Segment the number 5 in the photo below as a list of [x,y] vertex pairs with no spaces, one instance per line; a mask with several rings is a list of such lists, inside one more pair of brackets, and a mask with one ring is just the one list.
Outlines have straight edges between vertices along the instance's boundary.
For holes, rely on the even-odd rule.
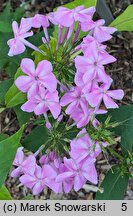
[[122,203],[121,208],[122,211],[126,211],[127,209],[127,203]]

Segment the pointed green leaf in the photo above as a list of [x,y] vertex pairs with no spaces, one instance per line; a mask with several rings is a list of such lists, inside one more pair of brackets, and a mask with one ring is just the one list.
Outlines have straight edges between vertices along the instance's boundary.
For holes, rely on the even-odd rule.
[[2,186],[0,189],[0,200],[11,200],[12,198],[9,192],[5,186]]
[[13,79],[10,79],[2,81],[0,83],[0,103],[4,104],[4,98],[6,93],[12,84],[13,83]]
[[7,176],[7,175],[9,172],[12,165],[12,163],[14,159],[19,143],[20,145],[20,141],[24,128],[24,126],[22,126],[19,131],[10,137],[0,142],[0,189],[5,180]]
[[3,21],[0,21],[0,32],[4,32],[4,33],[8,32],[12,32],[11,24],[7,23]]
[[1,132],[0,137],[0,141],[4,140],[4,139],[8,138],[8,135],[6,134],[2,134]]
[[76,0],[74,1],[73,1],[67,4],[63,5],[63,6],[68,8],[71,9],[72,9],[78,6],[83,5],[86,7],[84,8],[88,8],[92,6],[96,6],[97,2],[97,0]]
[[30,151],[34,152],[37,151],[40,146],[44,144],[48,141],[48,129],[44,126],[37,126],[37,127],[33,129],[29,135],[22,141],[22,145],[27,149]]
[[[20,91],[19,90],[14,83],[7,92],[5,96],[5,103],[7,108],[14,107],[17,105],[24,103],[26,100],[26,94],[25,94]],[[16,80],[19,76],[24,74],[20,68],[17,70],[17,74],[16,72],[14,80]]]
[[[96,200],[122,200],[126,191],[128,183],[129,177],[128,175],[121,176],[121,173],[119,169],[119,166],[114,166],[112,170],[109,171],[105,177],[105,178],[100,187],[104,189],[104,191],[103,193],[97,192],[96,196]],[[113,169],[113,173],[112,172]]]
[[18,121],[20,126],[22,126],[22,125],[27,123],[33,115],[33,113],[31,113],[25,112],[21,110],[20,105],[19,105],[15,107],[14,106],[14,110],[17,116]]
[[112,22],[110,26],[117,28],[118,31],[133,31],[133,5],[129,5],[125,11]]

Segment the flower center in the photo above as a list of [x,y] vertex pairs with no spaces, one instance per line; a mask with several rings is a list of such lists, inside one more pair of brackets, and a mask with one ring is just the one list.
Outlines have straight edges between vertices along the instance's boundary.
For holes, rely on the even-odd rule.
[[39,79],[39,77],[37,76],[35,76],[35,80],[38,81]]

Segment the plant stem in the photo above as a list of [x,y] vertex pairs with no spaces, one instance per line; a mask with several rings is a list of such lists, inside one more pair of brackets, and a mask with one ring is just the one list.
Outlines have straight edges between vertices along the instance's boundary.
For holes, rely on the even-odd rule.
[[118,158],[122,161],[124,160],[124,158],[111,148],[109,146],[108,149],[112,155],[116,156]]

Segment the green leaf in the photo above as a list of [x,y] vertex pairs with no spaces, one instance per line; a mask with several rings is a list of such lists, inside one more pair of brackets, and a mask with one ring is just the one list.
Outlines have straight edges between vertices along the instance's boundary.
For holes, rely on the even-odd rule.
[[4,9],[3,13],[0,14],[0,20],[4,21],[9,22],[10,19],[11,21],[11,5],[9,1],[6,5],[5,9]]
[[8,138],[8,135],[6,134],[2,134],[1,132],[0,137],[0,141],[4,140],[4,139]]
[[[7,108],[14,107],[17,105],[24,103],[26,100],[26,94],[23,93],[19,91],[15,84],[13,84],[7,92],[5,96],[5,103]],[[21,75],[23,75],[23,73],[20,68],[16,71],[18,72],[15,74],[15,80]]]
[[2,186],[0,189],[0,200],[11,200],[12,198],[9,192],[5,186]]
[[96,12],[99,14],[100,18],[104,19],[106,23],[106,25],[109,25],[112,21],[113,23],[114,18],[112,13],[106,1],[107,0],[97,0],[97,3]]
[[115,132],[116,135],[121,136],[121,146],[123,153],[127,154],[128,151],[131,152],[133,151],[133,139],[131,134],[133,133],[133,105],[130,105],[126,106],[122,106],[118,109],[110,110],[107,115],[101,116],[100,115],[100,119],[103,123],[107,117],[107,116],[111,116],[111,122],[120,122],[120,125],[115,128],[111,129]]
[[29,121],[30,119],[33,115],[33,113],[29,113],[22,111],[19,105],[14,108],[14,109],[17,116],[18,122],[19,120],[19,125],[21,126]]
[[118,29],[118,31],[133,31],[133,5],[129,5],[125,11],[112,22],[110,26],[114,27]]
[[71,1],[73,2],[69,3],[62,6],[69,8],[70,9],[72,9],[78,6],[83,5],[86,7],[84,8],[88,8],[92,6],[96,6],[97,0],[74,0],[76,1]]
[[0,103],[4,104],[4,98],[7,91],[9,89],[13,82],[13,79],[7,79],[9,80],[5,80],[1,82],[0,83]]
[[0,21],[0,32],[4,32],[4,33],[8,32],[12,32],[12,29],[10,24],[3,21]]
[[48,134],[48,129],[44,126],[38,126],[36,127],[35,127],[27,137],[22,141],[22,145],[27,149],[30,151],[34,152],[38,150],[39,147],[47,142],[49,137]]
[[25,4],[22,6],[17,8],[13,14],[14,21],[15,20],[20,20],[23,16],[25,12],[25,7],[23,7],[27,4]]
[[23,93],[19,91],[15,84],[13,84],[6,94],[5,96],[5,100],[6,106],[7,108],[14,107],[17,105],[24,103],[26,100],[26,94]]
[[19,131],[10,137],[0,142],[0,187],[1,189],[2,185],[4,182],[7,176],[7,175],[9,172],[12,165],[12,163],[14,159],[19,143],[20,145],[20,141],[24,128],[24,126],[22,126]]
[[[121,176],[121,172],[120,171],[119,166],[114,166],[112,170],[109,171],[105,177],[105,178],[100,187],[104,189],[104,191],[103,193],[97,192],[96,195],[96,200],[122,200],[126,191],[128,183],[129,177],[128,175]],[[113,169],[113,173],[112,172]]]

